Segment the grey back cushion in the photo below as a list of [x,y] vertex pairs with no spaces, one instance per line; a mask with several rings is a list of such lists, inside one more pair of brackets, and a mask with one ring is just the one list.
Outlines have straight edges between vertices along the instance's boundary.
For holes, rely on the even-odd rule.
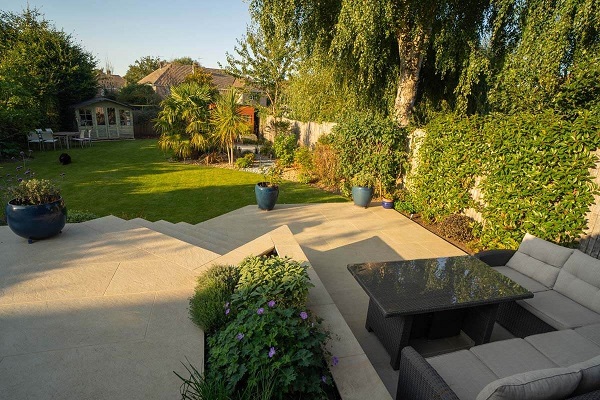
[[575,250],[571,257],[567,261],[560,272],[557,279],[554,289],[558,292],[584,306],[600,314],[600,260],[585,254],[578,250]]
[[555,368],[531,371],[522,373],[499,379],[488,384],[478,395],[476,400],[553,400],[564,399],[574,392],[580,382],[582,374],[580,370],[569,367],[564,368]]
[[518,250],[511,258],[506,265],[550,288],[554,286],[559,272],[561,268],[573,252],[573,249],[566,248],[538,238],[530,234],[526,234],[521,243]]

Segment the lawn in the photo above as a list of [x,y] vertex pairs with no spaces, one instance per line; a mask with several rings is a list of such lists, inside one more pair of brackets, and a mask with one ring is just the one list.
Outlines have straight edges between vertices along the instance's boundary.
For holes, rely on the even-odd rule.
[[[134,141],[99,142],[83,149],[75,147],[68,151],[73,160],[71,164],[64,166],[57,161],[61,151],[34,151],[32,160],[26,161],[26,167],[32,170],[38,178],[50,179],[59,184],[68,208],[72,210],[87,211],[99,216],[112,215],[127,219],[139,217],[152,221],[163,219],[172,222],[198,223],[247,205],[255,204],[254,186],[263,176],[247,172],[171,162],[156,146],[156,140],[136,140]],[[344,202],[346,198],[299,183],[282,182],[278,204],[330,202]],[[2,163],[0,167],[0,177],[14,172],[19,163]]]

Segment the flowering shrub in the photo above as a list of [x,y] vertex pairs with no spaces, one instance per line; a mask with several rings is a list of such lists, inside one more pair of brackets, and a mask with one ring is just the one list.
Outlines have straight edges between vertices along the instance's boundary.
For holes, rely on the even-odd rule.
[[292,307],[280,307],[277,302],[266,302],[235,311],[235,318],[230,321],[223,330],[208,339],[208,377],[225,381],[230,392],[238,391],[248,386],[254,387],[258,384],[256,376],[261,372],[271,377],[271,381],[277,390],[272,397],[278,399],[294,396],[305,398],[327,398],[323,390],[325,383],[331,383],[331,379],[324,363],[322,345],[329,335],[321,328],[320,321],[311,316],[307,311]]
[[274,257],[247,257],[240,265],[240,278],[235,292],[232,297],[232,303],[241,306],[245,303],[259,303],[264,304],[270,300],[274,300],[281,306],[304,307],[306,302],[309,288],[313,286],[310,282],[305,266],[288,258]]

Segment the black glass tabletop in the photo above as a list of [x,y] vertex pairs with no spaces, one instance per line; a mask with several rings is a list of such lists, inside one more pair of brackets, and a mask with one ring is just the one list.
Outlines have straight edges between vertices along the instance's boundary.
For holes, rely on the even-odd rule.
[[397,315],[405,315],[490,304],[533,297],[533,294],[473,256],[458,256],[428,259],[352,264],[348,265],[348,269],[374,302],[379,306],[386,317]]

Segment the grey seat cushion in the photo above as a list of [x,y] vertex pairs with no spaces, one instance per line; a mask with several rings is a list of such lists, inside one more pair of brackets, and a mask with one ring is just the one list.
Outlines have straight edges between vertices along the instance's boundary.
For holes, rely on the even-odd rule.
[[582,371],[570,368],[553,368],[551,369],[537,370],[514,375],[498,380],[487,385],[478,396],[476,400],[561,400],[573,393],[581,379]]
[[518,250],[506,264],[509,267],[539,282],[548,288],[552,288],[556,281],[560,269],[571,255],[573,250],[549,242],[538,238],[530,234],[526,234],[521,243]]
[[585,254],[576,249],[566,262],[560,271],[556,282],[554,288],[558,292],[568,297],[578,303],[596,312],[600,313],[600,260]]
[[600,347],[600,322],[599,324],[595,324],[583,326],[575,329],[575,332],[588,339],[596,344]]
[[571,368],[576,370],[579,369],[582,373],[582,377],[576,389],[575,394],[582,394],[597,390],[600,390],[600,355],[589,360],[580,363],[574,364]]
[[569,329],[592,324],[600,323],[600,315],[563,295],[554,290],[535,293],[534,298],[516,301],[527,310],[545,322],[558,330]]
[[489,383],[498,379],[474,354],[467,350],[462,350],[456,352],[428,358],[427,361],[440,375],[461,400],[474,400],[479,392]]
[[492,267],[496,270],[509,278],[526,289],[533,293],[549,290],[547,287],[535,280],[523,274],[512,268],[505,266],[498,267]]
[[513,339],[495,342],[473,347],[470,351],[474,354],[496,375],[500,378],[502,378],[516,374],[541,369],[556,368],[558,365],[545,356],[533,346],[523,339]]
[[558,365],[565,367],[581,362],[586,361],[596,356],[600,356],[600,346],[572,330],[564,330],[560,331],[552,332],[529,336],[525,340],[531,344],[544,355]]

